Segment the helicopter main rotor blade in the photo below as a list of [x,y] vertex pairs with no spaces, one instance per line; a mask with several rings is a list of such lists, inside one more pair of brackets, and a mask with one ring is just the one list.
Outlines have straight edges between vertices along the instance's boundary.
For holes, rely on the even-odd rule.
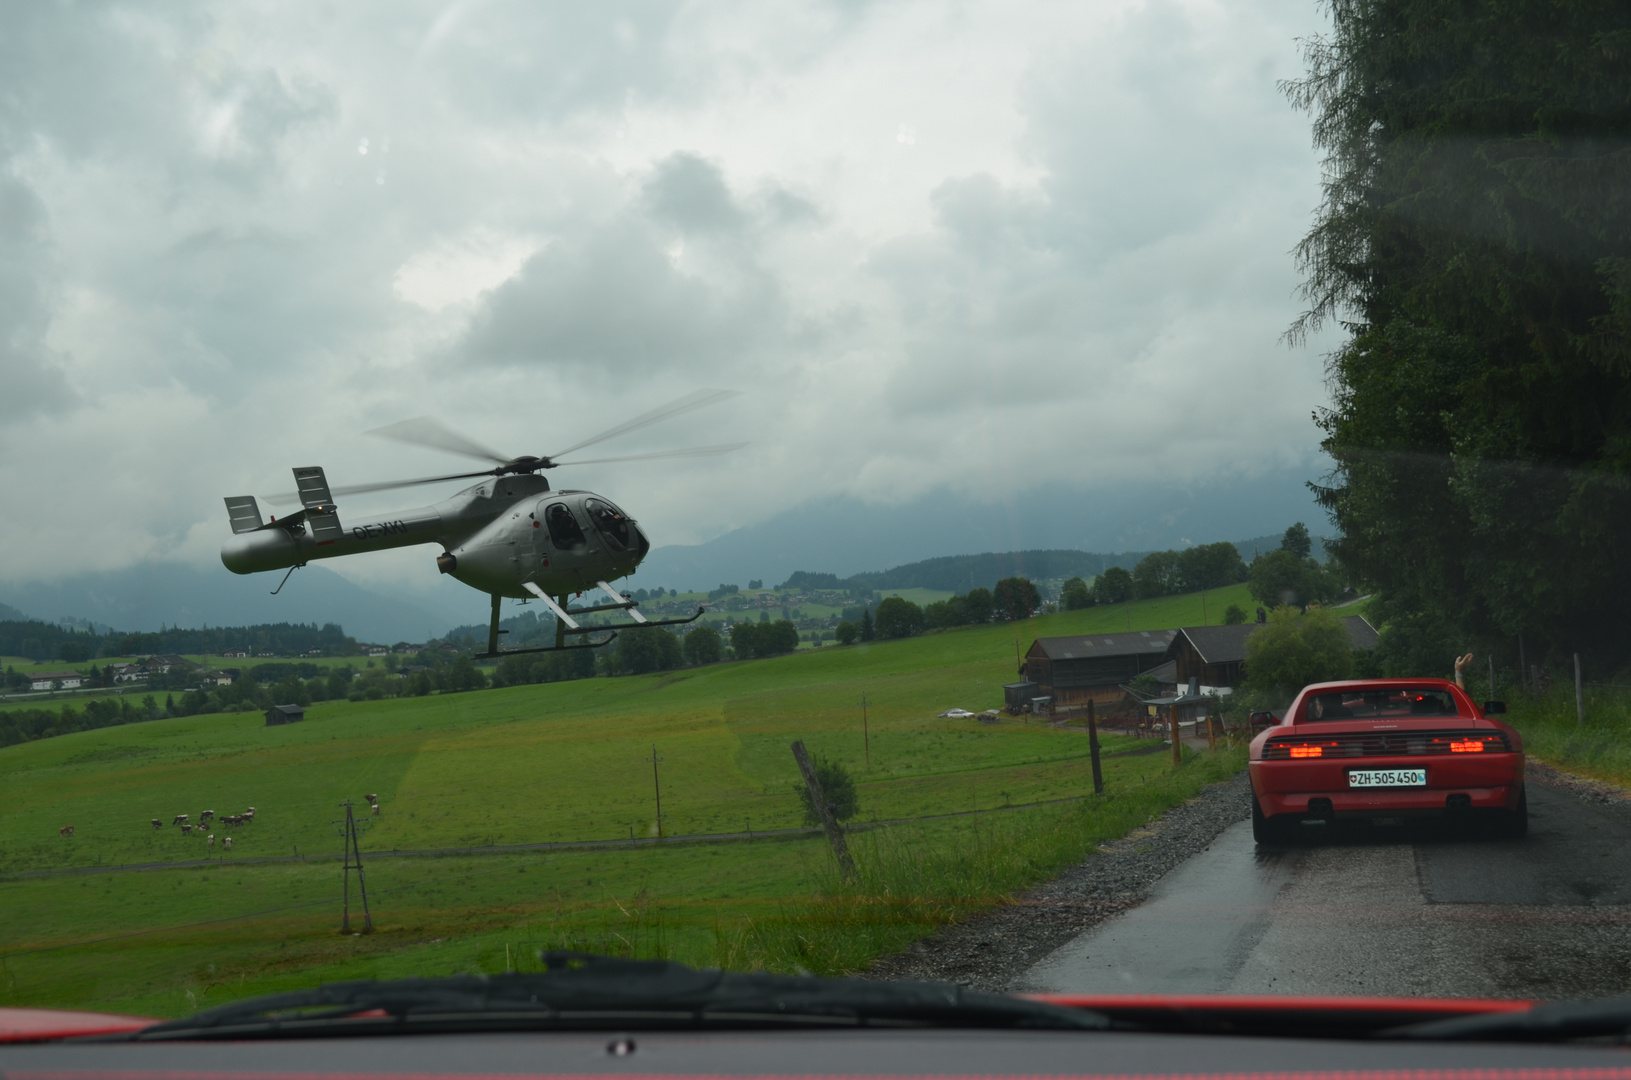
[[370,430],[366,434],[414,445],[429,446],[469,457],[490,461],[500,465],[507,464],[512,459],[464,436],[431,417],[421,416]]
[[495,475],[493,470],[482,471],[403,480],[336,487],[331,488],[331,494],[337,499],[341,497],[443,482]]
[[[494,474],[493,470],[356,485],[331,487],[330,494],[336,499],[342,497],[456,480],[490,476]],[[271,505],[289,505],[301,502],[299,494],[287,493],[261,497]]]
[[558,464],[569,467],[583,465],[679,457],[696,457],[726,454],[745,447],[750,444],[738,443],[679,449],[593,459],[577,460]]
[[550,461],[565,455],[594,444],[661,421],[739,395],[736,391],[713,389],[706,389],[697,391],[675,401],[631,419],[549,456]]

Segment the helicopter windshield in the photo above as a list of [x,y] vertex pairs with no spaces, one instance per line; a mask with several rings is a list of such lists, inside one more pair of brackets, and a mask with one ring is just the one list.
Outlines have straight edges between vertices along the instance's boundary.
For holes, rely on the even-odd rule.
[[545,522],[554,546],[561,550],[571,550],[585,545],[586,539],[578,521],[564,503],[554,503],[549,506],[545,513]]
[[618,509],[602,501],[591,499],[585,502],[585,508],[592,522],[601,533],[610,547],[618,551],[627,550],[632,544],[629,518]]

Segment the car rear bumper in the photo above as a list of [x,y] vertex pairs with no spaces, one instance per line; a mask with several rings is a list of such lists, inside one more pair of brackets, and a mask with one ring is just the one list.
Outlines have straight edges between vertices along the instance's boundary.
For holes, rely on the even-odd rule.
[[[1440,814],[1468,809],[1516,809],[1523,790],[1523,754],[1497,754],[1472,762],[1439,758],[1354,759],[1314,762],[1251,762],[1250,771],[1253,790],[1264,816],[1332,813],[1337,817],[1373,817]],[[1349,769],[1427,768],[1427,786],[1349,789],[1346,782]]]

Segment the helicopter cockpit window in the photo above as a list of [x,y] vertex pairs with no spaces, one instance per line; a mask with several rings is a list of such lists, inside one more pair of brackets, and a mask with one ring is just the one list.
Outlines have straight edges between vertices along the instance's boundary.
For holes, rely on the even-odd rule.
[[594,524],[614,550],[627,550],[632,544],[629,519],[618,509],[598,500],[586,500],[585,508]]
[[561,550],[571,550],[582,546],[587,542],[578,522],[564,503],[554,503],[549,506],[545,513],[545,522],[554,546]]

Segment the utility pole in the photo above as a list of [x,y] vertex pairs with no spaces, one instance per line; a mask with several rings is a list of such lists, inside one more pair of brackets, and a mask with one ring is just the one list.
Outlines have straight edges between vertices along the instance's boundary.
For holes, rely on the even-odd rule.
[[869,731],[866,695],[864,691],[862,696],[863,716],[863,727],[865,754],[866,766],[870,771],[870,754]]
[[656,807],[657,833],[659,839],[663,838],[663,831],[660,794],[660,783],[658,769],[658,765],[662,758],[658,756],[655,744],[653,745],[651,758],[645,759],[653,765],[654,788]]
[[1091,766],[1094,792],[1097,796],[1103,794],[1103,780],[1101,767],[1100,748],[1097,730],[1094,699],[1089,698],[1087,717]]
[[347,800],[341,804],[345,811],[345,818],[331,823],[336,825],[343,841],[343,906],[341,934],[351,934],[349,914],[349,879],[351,870],[355,869],[358,878],[359,890],[363,908],[364,924],[362,933],[371,933],[373,929],[366,894],[365,880],[358,839],[360,829],[353,813],[351,800]]

